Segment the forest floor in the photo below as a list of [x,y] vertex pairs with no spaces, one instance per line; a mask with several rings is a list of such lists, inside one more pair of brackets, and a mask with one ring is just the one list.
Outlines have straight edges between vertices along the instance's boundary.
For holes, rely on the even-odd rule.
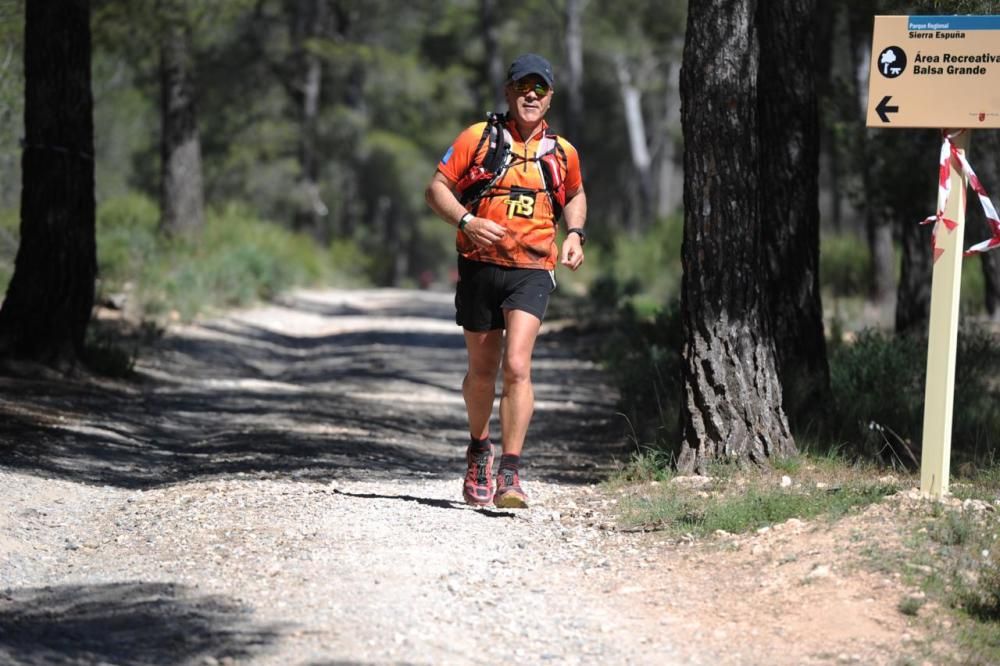
[[526,450],[525,482],[533,505],[524,511],[470,508],[460,501],[466,431],[460,389],[465,353],[449,293],[375,290],[296,292],[275,303],[171,328],[140,356],[132,379],[0,379],[0,662],[6,664],[432,664],[447,663],[734,664],[934,663],[951,649],[945,612],[928,603],[912,616],[898,609],[912,592],[901,575],[872,565],[872,553],[898,544],[900,524],[920,499],[903,493],[839,520],[791,521],[749,535],[688,539],[628,530],[619,521],[619,505],[628,489],[603,482],[629,454],[612,387],[581,350],[581,342],[553,321],[539,341],[534,368],[536,410]]

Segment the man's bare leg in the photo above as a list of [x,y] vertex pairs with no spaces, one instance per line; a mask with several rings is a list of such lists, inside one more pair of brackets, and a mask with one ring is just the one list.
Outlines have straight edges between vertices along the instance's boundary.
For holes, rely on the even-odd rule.
[[527,495],[520,486],[519,477],[520,456],[534,409],[534,397],[531,379],[531,363],[534,345],[542,322],[534,315],[518,310],[504,310],[507,328],[503,364],[503,387],[500,406],[503,451],[497,477],[497,489],[494,499],[495,506],[507,508],[527,508]]
[[489,426],[495,394],[495,384],[501,356],[502,342],[502,330],[484,332],[464,331],[468,354],[468,370],[463,382],[463,395],[466,405],[469,422],[470,442],[466,452],[467,469],[463,485],[463,497],[468,504],[484,506],[493,502],[494,493],[493,472],[494,451],[489,439]]
[[535,316],[522,310],[504,310],[507,328],[503,362],[503,387],[500,405],[500,417],[503,440],[503,454],[520,455],[533,413],[534,397],[531,379],[531,361],[536,338],[540,329],[541,321]]
[[470,434],[472,438],[481,440],[489,435],[489,423],[495,398],[495,387],[497,374],[500,364],[502,348],[503,330],[497,330],[483,332],[476,332],[465,330],[465,340],[468,353],[468,368],[462,384],[463,397],[466,405]]

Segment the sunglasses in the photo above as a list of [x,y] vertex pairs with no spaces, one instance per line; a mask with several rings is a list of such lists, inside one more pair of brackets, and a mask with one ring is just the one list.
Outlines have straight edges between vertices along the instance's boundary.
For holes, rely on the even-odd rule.
[[511,84],[512,88],[517,94],[519,96],[523,96],[533,91],[537,97],[543,97],[547,95],[551,89],[548,85],[542,82],[537,82],[533,83],[529,82],[515,82]]

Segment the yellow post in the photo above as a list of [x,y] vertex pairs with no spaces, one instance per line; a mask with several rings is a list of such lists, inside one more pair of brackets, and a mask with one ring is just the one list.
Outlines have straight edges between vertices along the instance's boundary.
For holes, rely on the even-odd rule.
[[[967,179],[956,160],[952,158],[951,169],[950,194],[944,216],[958,223],[957,228],[949,232],[941,222],[936,222],[936,245],[944,251],[936,260],[933,267],[921,463],[921,491],[935,497],[940,497],[948,492],[957,339],[959,316],[959,302],[963,248]],[[952,140],[963,154],[968,148],[971,130],[967,129]]]

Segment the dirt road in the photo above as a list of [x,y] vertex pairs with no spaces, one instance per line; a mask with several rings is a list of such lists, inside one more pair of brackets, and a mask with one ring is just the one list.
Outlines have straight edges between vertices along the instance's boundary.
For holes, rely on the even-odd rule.
[[[565,335],[542,336],[533,370],[537,404],[526,453],[525,479],[534,505],[525,512],[470,508],[461,503],[465,422],[459,386],[464,369],[463,343],[447,293],[377,290],[348,292],[297,292],[279,303],[172,329],[138,364],[136,382],[0,379],[0,488],[0,664],[413,664],[466,663],[707,664],[896,663],[906,625],[894,608],[901,590],[894,581],[836,569],[837,534],[800,524],[772,533],[697,548],[615,528],[616,493],[598,484],[626,453],[612,389]],[[818,562],[833,566],[833,574],[801,584]]]

